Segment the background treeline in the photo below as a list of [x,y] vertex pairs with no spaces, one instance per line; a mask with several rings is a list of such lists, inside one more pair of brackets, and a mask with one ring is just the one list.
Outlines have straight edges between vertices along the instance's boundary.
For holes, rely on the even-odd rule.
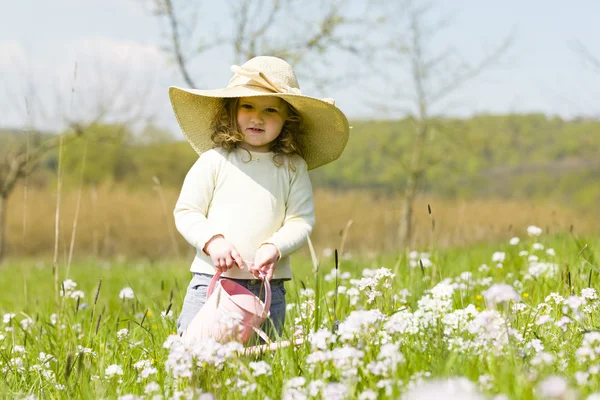
[[[505,240],[515,235],[522,235],[529,224],[541,226],[548,232],[597,233],[600,214],[596,206],[600,200],[600,120],[564,120],[534,114],[530,115],[480,116],[467,119],[440,119],[429,121],[432,133],[427,143],[428,164],[423,185],[415,204],[415,231],[410,247],[423,249],[429,246],[458,246],[484,241]],[[86,127],[85,132],[62,148],[61,197],[57,196],[59,148],[49,151],[37,169],[21,182],[9,199],[6,217],[7,253],[13,256],[52,254],[55,244],[55,213],[60,203],[59,251],[67,255],[73,242],[76,255],[108,258],[121,257],[155,260],[167,257],[189,256],[192,249],[177,232],[173,222],[172,211],[185,175],[198,156],[185,140],[176,140],[170,132],[151,126],[136,132],[124,125],[99,124]],[[311,172],[315,191],[317,225],[311,237],[318,249],[339,247],[342,229],[353,220],[345,250],[372,253],[398,250],[402,216],[403,192],[414,139],[412,120],[396,121],[353,121],[350,140],[342,157],[336,162]],[[44,138],[22,131],[0,131],[0,150],[4,153],[27,139],[33,145]],[[432,205],[433,215],[428,215],[428,205]]]
[[[478,116],[468,119],[438,119],[431,121],[432,131],[427,146],[430,163],[421,192],[449,198],[490,198],[540,200],[552,200],[585,209],[591,208],[600,201],[600,120],[564,120],[539,114],[530,115]],[[121,183],[132,189],[152,186],[156,176],[164,187],[176,188],[180,186],[187,171],[197,157],[186,141],[174,139],[172,134],[151,125],[135,134],[125,126],[95,125],[87,130],[83,139],[70,143],[64,151],[63,162],[66,184],[79,181],[84,152],[86,157],[82,180],[88,184]],[[318,188],[349,189],[369,189],[380,194],[399,193],[406,181],[405,165],[409,164],[414,137],[410,119],[395,121],[353,121],[350,140],[342,157],[336,162],[311,172],[314,186]],[[58,155],[57,150],[49,155],[31,182],[42,186],[55,179]],[[4,131],[0,136],[0,144],[16,137]],[[21,132],[19,136],[21,141],[25,135]]]

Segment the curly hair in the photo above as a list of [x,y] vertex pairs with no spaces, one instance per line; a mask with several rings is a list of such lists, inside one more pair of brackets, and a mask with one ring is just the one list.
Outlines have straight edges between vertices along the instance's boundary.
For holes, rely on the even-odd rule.
[[[224,98],[215,116],[212,126],[213,131],[211,138],[216,147],[221,147],[228,151],[238,147],[238,143],[244,142],[244,135],[240,130],[237,121],[237,111],[239,102],[239,98]],[[302,134],[303,118],[294,107],[282,99],[287,108],[286,117],[280,134],[270,145],[270,151],[274,152],[273,161],[277,166],[283,165],[282,156],[286,155],[290,156],[296,154],[303,158],[304,154],[301,140]]]

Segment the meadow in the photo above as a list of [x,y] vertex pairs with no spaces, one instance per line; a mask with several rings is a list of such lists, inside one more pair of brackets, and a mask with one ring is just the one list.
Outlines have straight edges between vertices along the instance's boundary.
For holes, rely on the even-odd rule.
[[174,332],[189,276],[187,259],[147,262],[84,260],[58,264],[59,285],[54,283],[52,262],[39,258],[10,258],[0,271],[0,394],[6,398],[235,399],[368,399],[391,398],[414,399],[600,399],[600,350],[598,280],[600,238],[553,231],[531,226],[506,234],[502,240],[463,247],[421,247],[399,254],[380,252],[362,255],[346,253],[336,265],[331,248],[316,247],[316,262],[302,253],[293,258],[295,278],[286,285],[288,309],[284,338],[301,337],[305,343],[253,356],[243,354],[242,345],[207,342],[187,349]]

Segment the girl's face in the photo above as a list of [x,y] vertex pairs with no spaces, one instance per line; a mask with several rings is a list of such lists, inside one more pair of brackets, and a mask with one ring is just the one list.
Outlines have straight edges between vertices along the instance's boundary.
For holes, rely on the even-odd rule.
[[237,123],[240,130],[244,137],[244,141],[238,146],[250,151],[263,152],[268,152],[270,149],[270,145],[280,134],[285,121],[287,117],[287,104],[278,97],[268,96],[261,97],[243,97],[239,99],[237,111]]

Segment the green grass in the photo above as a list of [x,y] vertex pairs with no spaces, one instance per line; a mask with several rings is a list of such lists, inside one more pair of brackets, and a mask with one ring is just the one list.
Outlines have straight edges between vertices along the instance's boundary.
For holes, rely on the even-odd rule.
[[[553,373],[566,378],[571,389],[583,397],[600,389],[600,374],[590,374],[585,385],[576,381],[575,372],[589,371],[597,362],[576,356],[585,333],[600,330],[599,300],[590,300],[586,305],[593,308],[577,321],[573,311],[551,303],[544,311],[537,308],[551,292],[566,298],[590,286],[598,291],[598,272],[590,273],[600,260],[600,237],[577,239],[567,234],[538,238],[545,250],[532,251],[533,240],[524,234],[516,247],[507,242],[440,251],[428,250],[433,266],[411,267],[409,254],[389,254],[366,258],[354,257],[342,260],[341,272],[349,272],[353,279],[361,279],[363,269],[388,268],[396,277],[380,279],[353,297],[348,290],[359,285],[341,277],[338,299],[334,301],[335,280],[324,279],[335,265],[333,257],[321,257],[318,273],[307,257],[297,256],[293,258],[294,281],[287,283],[289,309],[284,337],[289,338],[297,328],[305,335],[319,330],[325,339],[321,346],[316,341],[258,356],[237,356],[228,358],[215,367],[209,360],[192,367],[192,377],[177,380],[165,365],[176,352],[162,346],[176,329],[175,324],[190,277],[188,261],[165,261],[149,265],[130,262],[80,260],[71,267],[67,277],[64,264],[59,268],[61,280],[72,279],[85,294],[81,301],[63,296],[56,305],[52,263],[41,260],[9,260],[0,271],[0,315],[15,313],[11,322],[0,324],[0,397],[23,398],[32,393],[37,398],[118,398],[127,394],[150,398],[144,391],[148,382],[156,382],[166,399],[194,390],[213,394],[217,398],[282,398],[282,391],[291,396],[290,379],[301,376],[307,381],[297,390],[305,394],[313,390],[314,398],[329,397],[339,383],[345,388],[347,398],[395,398],[411,390],[425,377],[466,377],[481,391],[489,395],[502,394],[515,399],[536,399],[543,380]],[[486,341],[486,347],[474,350],[452,348],[451,341],[457,338],[474,343],[486,333],[468,332],[463,327],[489,308],[481,294],[492,284],[503,282],[513,285],[519,293],[524,310],[517,312],[509,305],[499,304],[495,315],[503,321],[497,338]],[[448,277],[457,285],[460,274],[467,271],[473,273],[465,289],[454,288],[448,310],[425,312],[424,300],[434,287]],[[523,274],[529,266],[526,257],[518,255],[524,249],[557,263],[556,275],[525,280]],[[393,331],[385,324],[403,307],[412,322],[420,325],[417,332]],[[466,309],[470,303],[477,309],[451,332],[442,319],[457,310]],[[548,365],[536,365],[535,354],[526,345],[535,339],[540,339],[546,352],[556,359]],[[538,325],[534,322],[544,313],[557,322],[564,314],[573,320],[564,330],[552,324]],[[269,376],[257,374],[250,366],[262,360],[273,370]],[[144,360],[157,371],[144,378],[134,364]],[[105,375],[109,365],[120,365],[124,374],[110,378]],[[494,252],[506,252],[502,268],[497,268],[491,257]],[[132,300],[119,299],[119,291],[130,286],[136,295]],[[342,337],[356,318],[363,320],[351,337]],[[495,352],[493,345],[504,340],[502,329],[512,329],[506,340]],[[397,348],[402,360],[388,361],[393,353],[389,343]],[[45,366],[38,358],[42,352],[54,356]],[[331,335],[336,319],[343,323],[337,334]],[[170,318],[162,318],[160,313],[170,308],[175,314]],[[28,317],[33,321],[27,329],[20,322]],[[557,252],[553,258],[544,252],[550,247]],[[379,291],[370,303],[368,290]],[[401,292],[404,288],[410,292],[404,301]],[[489,280],[481,286],[474,282],[485,278]],[[430,316],[433,322],[426,326],[421,325]],[[481,264],[488,264],[489,270],[480,271]],[[313,298],[304,288],[316,290]],[[369,321],[378,311],[382,316]],[[124,328],[128,336],[118,337]],[[49,370],[54,377],[43,376]]]

